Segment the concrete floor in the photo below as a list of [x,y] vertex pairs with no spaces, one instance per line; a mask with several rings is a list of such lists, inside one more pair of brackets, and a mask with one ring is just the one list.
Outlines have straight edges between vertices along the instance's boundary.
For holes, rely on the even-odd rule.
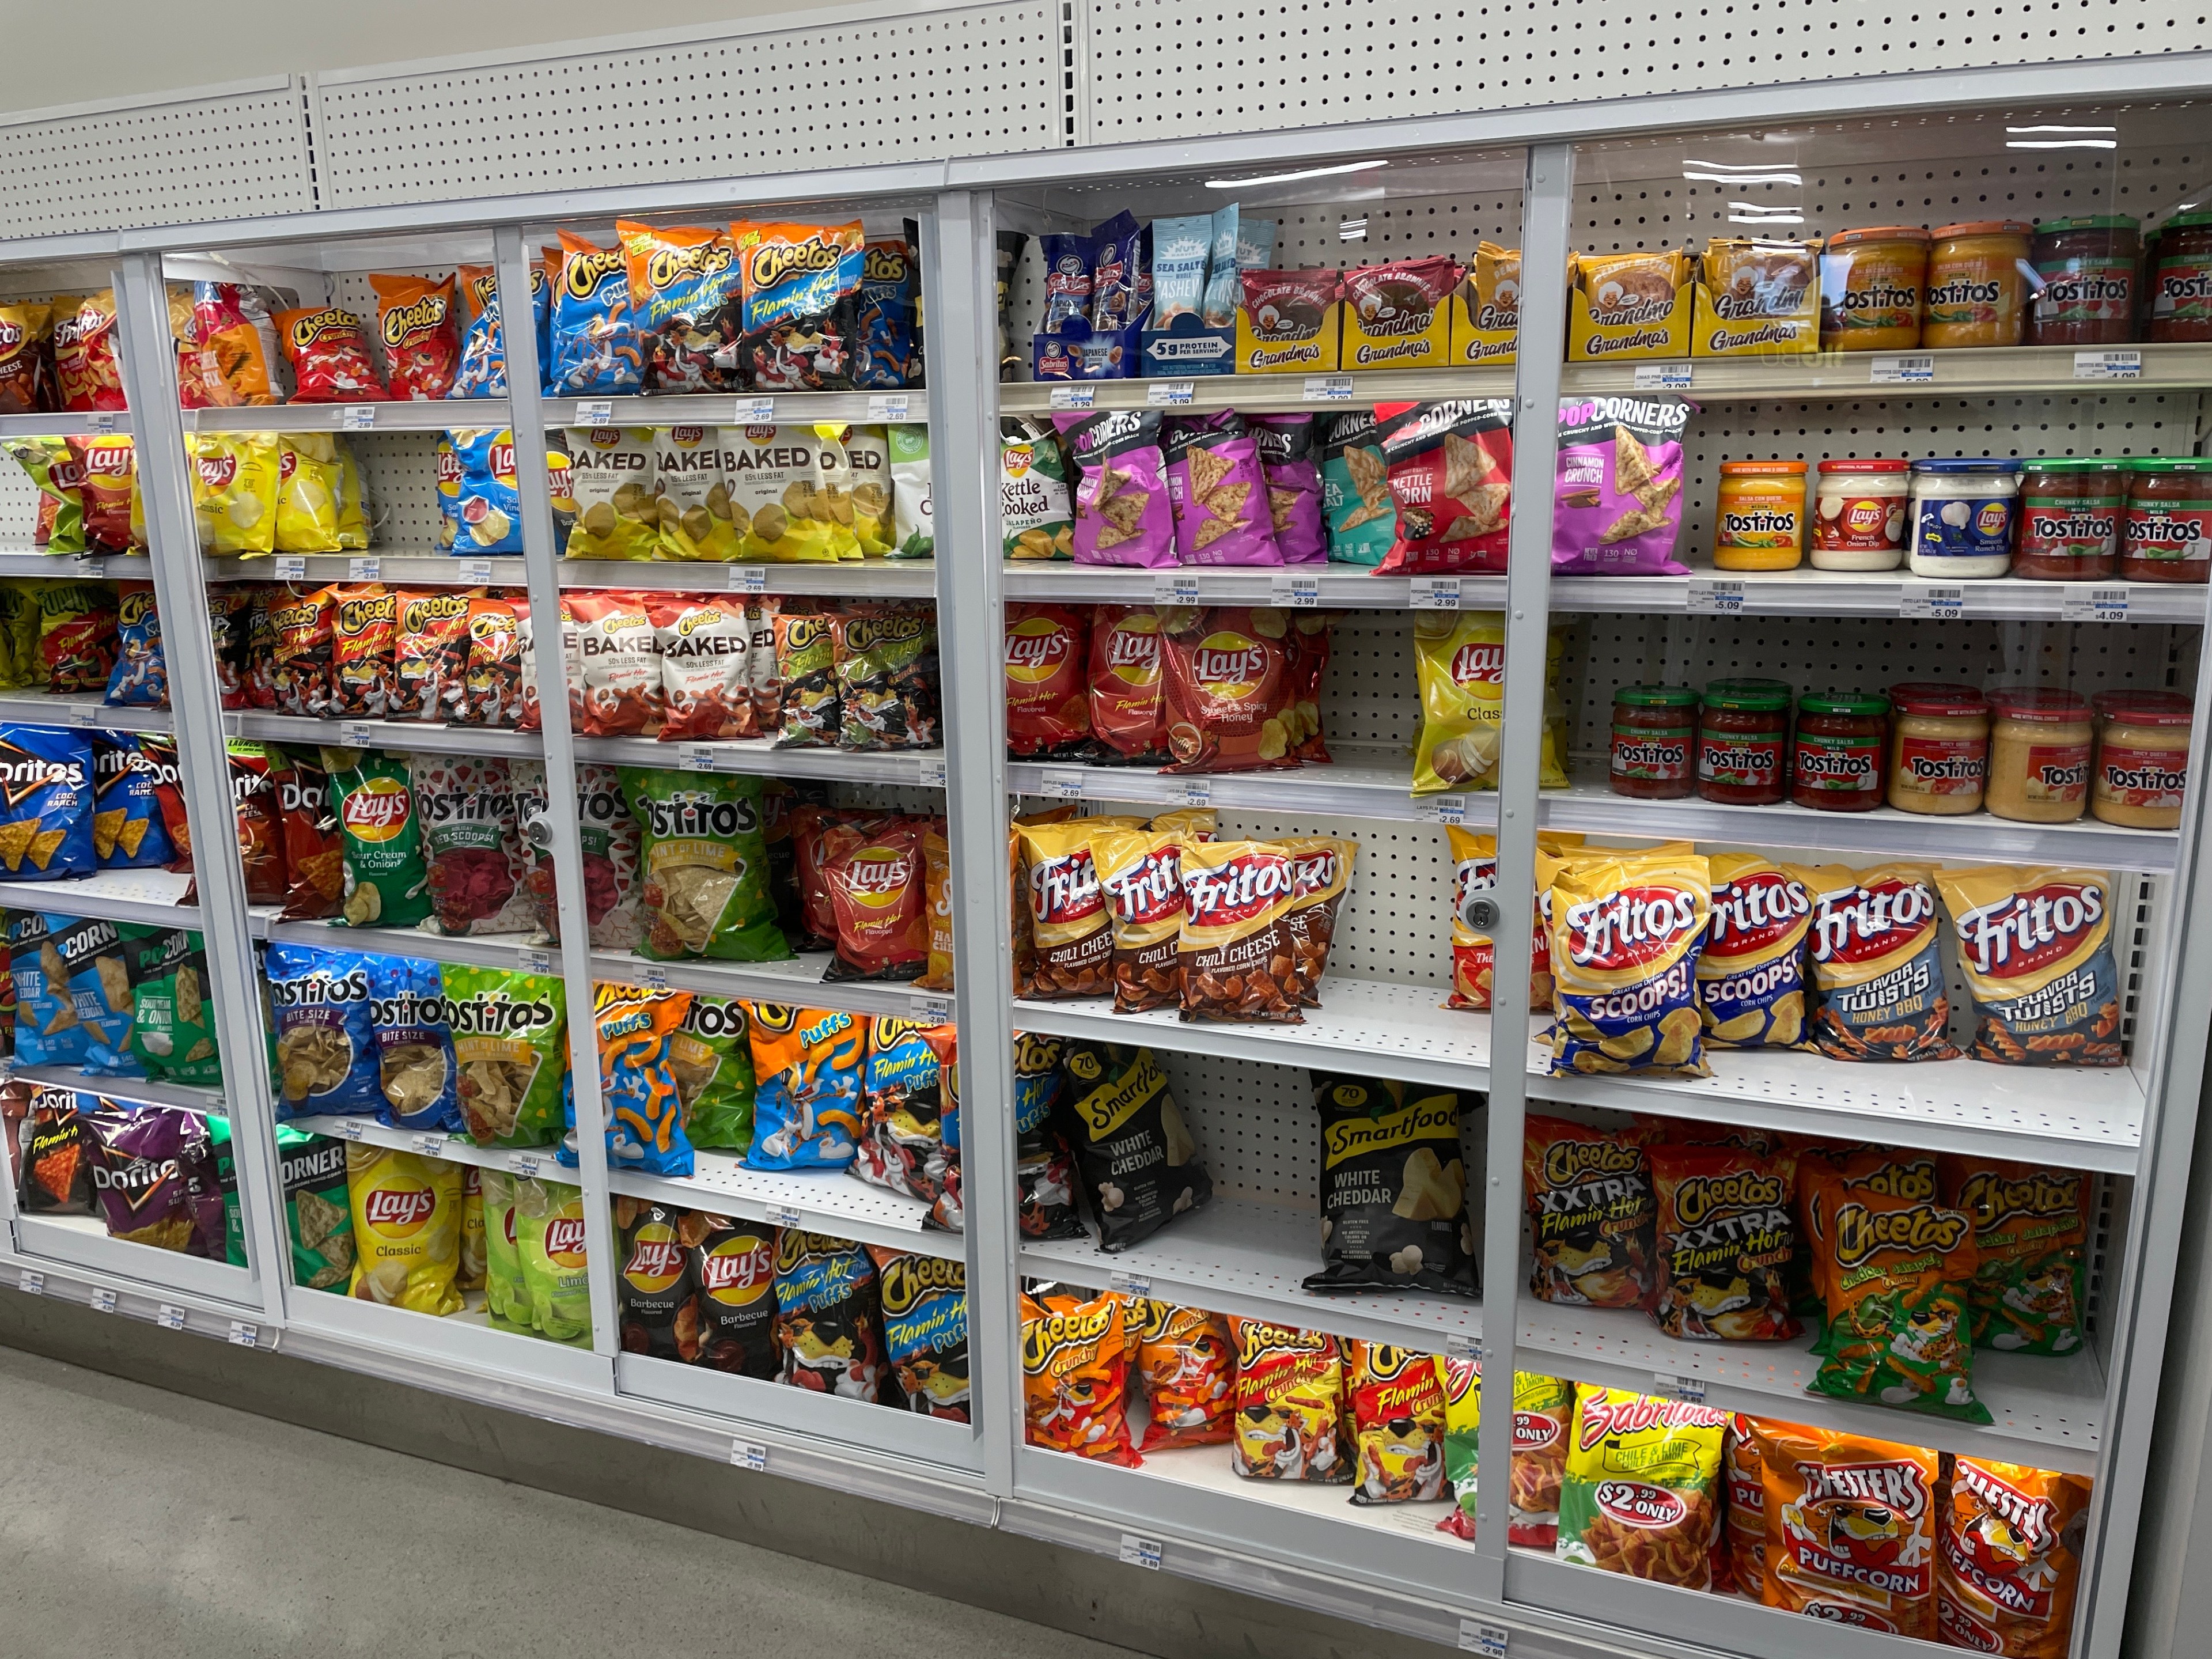
[[226,1407],[10,1348],[0,1353],[0,1655],[131,1659],[157,1650],[170,1659],[484,1659],[659,1652],[786,1659],[824,1653],[957,1654],[970,1659],[1115,1659],[1131,1650],[747,1544]]

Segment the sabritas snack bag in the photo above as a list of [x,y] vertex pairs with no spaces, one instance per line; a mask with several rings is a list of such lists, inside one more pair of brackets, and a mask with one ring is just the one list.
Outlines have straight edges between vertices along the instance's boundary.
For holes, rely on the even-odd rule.
[[[1514,1418],[1510,1460],[1509,1543],[1550,1553],[1556,1548],[1561,1484],[1575,1403],[1573,1383],[1534,1372],[1516,1371],[1514,1379]],[[1479,1362],[1440,1354],[1435,1362],[1446,1396],[1445,1464],[1456,1507],[1436,1528],[1470,1541],[1475,1537],[1480,1461],[1480,1376]]]
[[1711,854],[1711,908],[1706,939],[1697,963],[1698,990],[1706,1043],[1717,1048],[1811,1047],[1805,1036],[1807,940],[1812,905],[1802,880],[1758,854],[1722,852]]
[[1955,1460],[1937,1522],[1936,1633],[1946,1645],[2016,1659],[2063,1659],[2069,1650],[2091,1488],[2087,1477],[1962,1456]]
[[358,1142],[348,1147],[347,1176],[356,1258],[349,1293],[355,1297],[441,1316],[459,1310],[464,1300],[453,1284],[459,1268],[463,1165]]
[[1584,1384],[1577,1386],[1576,1410],[1560,1494],[1557,1553],[1561,1559],[1693,1590],[1711,1589],[1712,1547],[1721,1520],[1720,1467],[1727,1414],[1700,1406]]
[[2108,876],[2087,870],[1994,867],[1939,871],[1936,876],[1956,936],[1960,964],[1972,999],[1976,1019],[1971,1052],[1976,1059],[2009,1065],[2117,1066],[2124,1063],[2118,976],[2111,944],[2111,892]]
[[1612,1131],[1530,1113],[1524,1132],[1524,1184],[1533,1241],[1531,1291],[1538,1298],[1553,1303],[1605,1307],[1639,1307],[1646,1303],[1652,1287],[1655,1203],[1645,1148],[1634,1131]]
[[1665,848],[1648,853],[1616,854],[1570,865],[1551,885],[1552,957],[1557,1016],[1552,1035],[1554,1074],[1655,1072],[1687,1077],[1705,1077],[1695,975],[1711,914],[1708,862],[1703,856]]
[[1745,1419],[1762,1473],[1765,1525],[1763,1597],[1765,1605],[1868,1629],[1933,1641],[1937,1455],[1930,1449],[1771,1421]]
[[1898,863],[1857,872],[1840,866],[1785,867],[1785,873],[1802,881],[1810,902],[1809,950],[1815,997],[1811,1034],[1820,1052],[1838,1060],[1923,1060],[1957,1058],[1945,1035],[1950,1014],[1941,951],[1936,889],[1927,869]]
[[2042,1354],[2071,1353],[2081,1346],[2086,1301],[2089,1192],[2084,1174],[1961,1154],[1944,1154],[1937,1161],[1945,1200],[1972,1218],[1980,1263],[1970,1290],[1976,1346]]
[[1129,1345],[1124,1322],[1128,1310],[1125,1298],[1110,1291],[1087,1303],[1073,1297],[1022,1297],[1022,1359],[1028,1444],[1131,1467],[1141,1462],[1131,1442],[1125,1415]]

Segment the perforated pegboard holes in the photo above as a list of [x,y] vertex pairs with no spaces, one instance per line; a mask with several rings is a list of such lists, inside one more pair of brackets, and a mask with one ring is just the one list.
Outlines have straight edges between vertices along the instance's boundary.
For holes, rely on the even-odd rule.
[[426,74],[375,73],[319,82],[317,154],[325,206],[343,207],[726,176],[787,167],[842,167],[1058,148],[1065,139],[1058,7],[1020,1],[808,28],[777,30]]

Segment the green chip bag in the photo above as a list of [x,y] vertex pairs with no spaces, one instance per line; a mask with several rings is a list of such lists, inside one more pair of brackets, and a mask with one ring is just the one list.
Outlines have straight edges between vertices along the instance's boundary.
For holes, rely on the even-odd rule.
[[591,1340],[591,1318],[581,1192],[576,1187],[533,1178],[515,1179],[513,1212],[515,1241],[532,1325],[540,1335],[558,1342],[588,1347]]
[[129,1046],[149,1077],[204,1086],[222,1087],[223,1080],[213,1008],[207,995],[208,971],[201,933],[171,928],[137,944],[131,970],[135,990],[135,1012]]
[[886,429],[886,444],[892,490],[893,520],[889,556],[903,560],[933,557],[933,523],[932,511],[932,482],[927,426],[917,425],[892,425]]
[[40,592],[50,578],[13,579],[3,584],[12,601],[0,611],[6,622],[15,671],[15,684],[21,688],[45,690],[49,679],[40,643],[43,610]]
[[504,1171],[485,1168],[478,1170],[483,1215],[486,1273],[486,1313],[493,1328],[527,1334],[532,1330],[528,1290],[523,1273],[516,1231],[515,1204],[516,1177]]
[[381,751],[325,747],[321,752],[341,830],[343,861],[342,923],[352,927],[413,927],[432,913],[427,866],[421,851],[419,820],[404,757]]
[[1066,465],[1057,435],[1051,428],[1012,416],[1001,417],[1001,509],[1004,556],[1009,559],[1071,559],[1073,555],[1073,520]]
[[210,1149],[223,1205],[225,1261],[229,1265],[242,1267],[248,1266],[234,1150],[227,1116],[210,1113],[206,1119]]
[[528,1148],[553,1146],[563,1135],[562,1087],[567,1071],[565,986],[559,977],[443,963],[438,970],[453,1036],[459,1101],[467,1131],[478,1146]]
[[751,1056],[747,1007],[741,1002],[695,994],[683,1024],[670,1039],[669,1060],[684,1115],[685,1131],[695,1148],[744,1153],[750,1145],[757,1081]]
[[346,1294],[356,1257],[347,1185],[347,1143],[281,1125],[276,1126],[276,1154],[291,1251],[294,1281],[300,1285]]
[[33,437],[5,440],[4,447],[27,471],[41,494],[56,501],[55,514],[45,550],[53,556],[83,553],[87,548],[82,497],[82,471],[71,458],[65,441],[59,438]]
[[768,879],[763,779],[753,776],[624,767],[620,772],[623,797],[641,828],[641,902],[646,930],[638,953],[658,961],[696,957],[744,962],[784,960],[793,954],[781,928]]

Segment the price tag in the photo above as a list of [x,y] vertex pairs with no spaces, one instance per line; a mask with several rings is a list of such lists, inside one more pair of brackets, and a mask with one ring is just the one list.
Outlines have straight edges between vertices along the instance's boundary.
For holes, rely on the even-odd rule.
[[1415,609],[1459,610],[1462,604],[1462,579],[1455,576],[1419,576],[1413,579],[1409,587],[1409,606]]
[[342,1121],[340,1127],[341,1135],[349,1141],[358,1142],[364,1139],[368,1125],[363,1121],[354,1119],[348,1119]]
[[542,1167],[541,1155],[532,1152],[514,1152],[507,1158],[507,1166],[511,1173],[525,1178],[535,1178]]
[[446,1151],[447,1137],[444,1133],[427,1133],[410,1136],[410,1145],[412,1151],[423,1156],[440,1156]]
[[734,1439],[732,1444],[731,1462],[733,1466],[757,1471],[765,1469],[768,1462],[768,1448],[762,1443]]
[[[494,564],[490,559],[479,559],[465,562],[462,565],[463,584],[469,586],[489,585],[494,579]],[[370,561],[356,562],[374,562]]]
[[917,757],[918,781],[921,787],[940,788],[946,787],[948,775],[947,759],[942,754],[925,754]]
[[925,1025],[940,1025],[951,1023],[953,1018],[952,1006],[949,1001],[940,999],[927,999],[915,1004],[914,1019],[916,1024]]
[[96,577],[105,574],[106,555],[88,552],[75,555],[70,560],[71,566],[78,574]]
[[1462,799],[1447,796],[1426,804],[1430,814],[1437,823],[1448,825],[1459,825],[1464,823],[1466,804]]
[[1054,385],[1049,392],[1049,406],[1055,410],[1090,410],[1095,406],[1096,387],[1090,385]]
[[700,772],[712,772],[716,769],[717,746],[708,744],[696,744],[684,746],[683,754],[684,763],[687,769]]
[[1450,1357],[1470,1360],[1479,1361],[1481,1357],[1481,1345],[1479,1338],[1461,1334],[1452,1334],[1446,1336],[1446,1352]]
[[1182,799],[1185,806],[1198,807],[1210,807],[1212,803],[1212,788],[1211,779],[1188,779],[1182,784]]
[[373,745],[376,740],[376,729],[371,723],[358,721],[341,722],[339,729],[342,744],[353,747],[364,747]]
[[1686,387],[1692,384],[1692,366],[1686,362],[1636,365],[1633,374],[1633,386],[1636,390],[1657,390]]
[[1304,383],[1303,399],[1308,402],[1335,402],[1350,400],[1353,394],[1352,377],[1346,375],[1307,376]]
[[228,1340],[233,1345],[251,1347],[258,1346],[258,1328],[256,1323],[233,1319],[229,1323]]
[[1279,575],[1271,578],[1271,601],[1276,607],[1317,608],[1321,602],[1319,578],[1310,575]]
[[786,1206],[770,1206],[768,1209],[768,1218],[772,1224],[781,1227],[794,1228],[800,1224],[800,1213],[796,1208]]
[[554,956],[550,951],[543,949],[525,949],[519,952],[520,963],[523,971],[535,975],[544,975],[556,972]]
[[376,425],[377,405],[372,404],[344,406],[340,414],[339,429],[346,431],[360,431],[373,430]]
[[770,423],[775,420],[775,401],[772,396],[757,396],[737,400],[737,418],[740,423]]
[[610,398],[579,400],[576,408],[576,418],[579,424],[588,426],[605,426],[613,422],[613,401]]
[[42,1272],[25,1268],[21,1273],[19,1283],[21,1290],[26,1293],[35,1295],[44,1294],[45,1276]]
[[2126,586],[2094,587],[2084,590],[2069,587],[2062,596],[2062,617],[2067,621],[2124,622],[2128,617],[2130,590]]
[[349,561],[349,580],[354,581],[374,581],[380,580],[380,558],[377,557],[353,558]]
[[1153,1285],[1148,1276],[1118,1269],[1109,1272],[1110,1286],[1115,1291],[1142,1298],[1150,1298]]
[[1706,1395],[1706,1383],[1704,1378],[1656,1371],[1655,1375],[1655,1392],[1662,1396],[1677,1399],[1691,1403],[1703,1403]]
[[94,1288],[91,1293],[88,1306],[94,1311],[112,1314],[117,1310],[117,1291],[110,1287],[101,1286]]
[[103,410],[88,412],[84,418],[84,429],[91,433],[101,434],[112,434],[116,429],[117,423],[115,412]]
[[731,566],[728,570],[727,580],[730,591],[755,594],[765,593],[767,586],[767,572],[763,566]]
[[1147,404],[1152,405],[1188,406],[1193,401],[1194,395],[1194,382],[1188,380],[1153,381],[1147,386]]
[[1156,577],[1152,594],[1153,603],[1188,606],[1200,604],[1200,586],[1198,579],[1194,574]]
[[97,727],[100,723],[100,713],[101,705],[82,705],[73,708],[74,724],[81,727]]
[[1869,362],[1869,384],[1911,384],[1932,383],[1935,378],[1933,356],[1921,355],[1901,356],[1874,356]]
[[1745,583],[1739,580],[1692,578],[1687,586],[1686,609],[1690,614],[1738,614],[1744,607]]
[[2073,359],[2073,378],[2078,380],[2133,380],[2141,379],[2142,358],[2140,350],[2132,349],[2075,351]]
[[1047,768],[1042,773],[1042,793],[1048,797],[1061,799],[1081,799],[1084,792],[1085,773],[1079,769],[1059,769]]
[[1504,1659],[1507,1653],[1510,1633],[1505,1628],[1480,1622],[1471,1619],[1462,1618],[1460,1623],[1458,1644],[1459,1650],[1487,1656],[1489,1659]]
[[869,396],[867,405],[867,416],[870,421],[905,422],[909,418],[909,398],[904,394],[877,395]]
[[1964,616],[1966,590],[1962,586],[1908,582],[1903,585],[1899,614],[1902,617],[1956,620]]
[[1136,1565],[1156,1571],[1160,1568],[1163,1547],[1161,1540],[1125,1532],[1121,1534],[1118,1559],[1124,1564]]
[[272,563],[274,578],[280,581],[299,581],[306,579],[307,568],[306,556],[285,556],[274,558]]
[[175,1304],[161,1304],[157,1306],[154,1322],[163,1328],[181,1332],[185,1327],[186,1310]]
[[636,971],[635,979],[639,984],[653,989],[665,989],[669,986],[667,969],[664,964],[653,963],[641,966]]

